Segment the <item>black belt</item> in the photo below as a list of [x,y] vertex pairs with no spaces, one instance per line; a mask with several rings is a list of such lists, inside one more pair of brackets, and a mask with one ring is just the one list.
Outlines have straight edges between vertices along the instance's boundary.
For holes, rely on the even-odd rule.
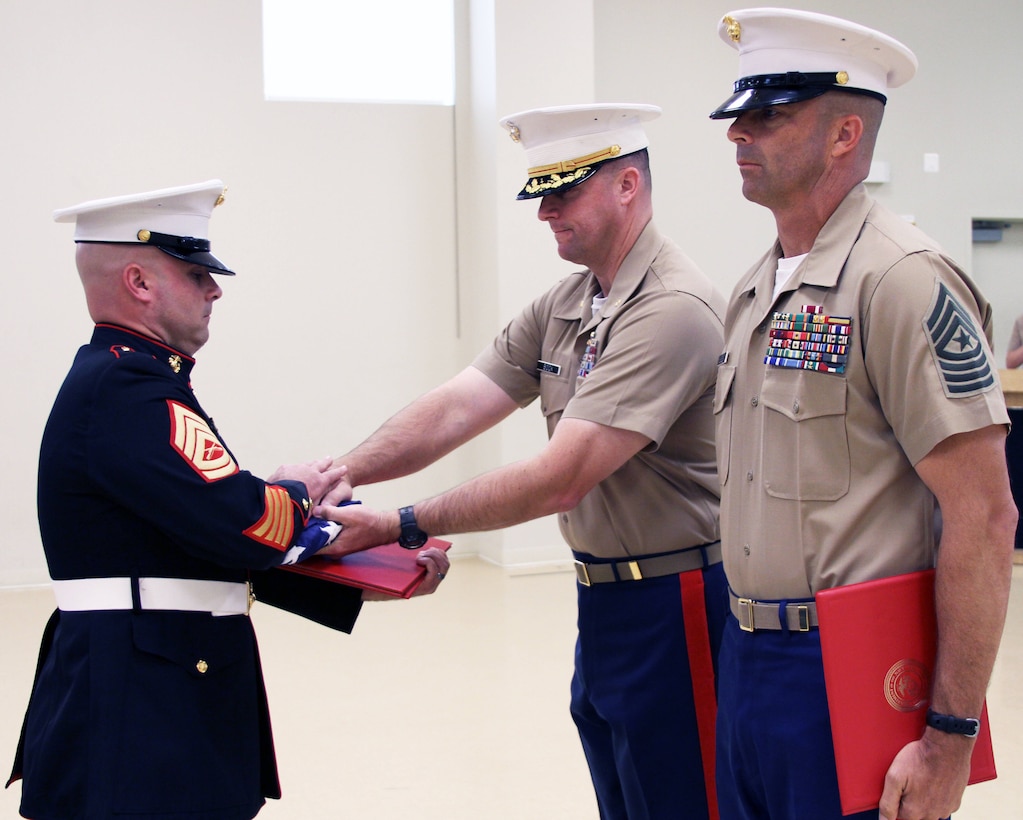
[[[816,604],[812,601],[791,603],[773,602],[761,602],[738,596],[729,589],[729,597],[732,614],[738,619],[742,631],[753,632],[760,630],[781,630],[785,628],[791,631],[807,632],[818,627]],[[784,627],[782,620],[782,611],[785,618]]]
[[710,566],[721,561],[721,545],[719,540],[711,543],[663,555],[625,560],[596,563],[589,563],[577,560],[574,564],[578,581],[585,586],[602,583],[639,580],[676,574]]

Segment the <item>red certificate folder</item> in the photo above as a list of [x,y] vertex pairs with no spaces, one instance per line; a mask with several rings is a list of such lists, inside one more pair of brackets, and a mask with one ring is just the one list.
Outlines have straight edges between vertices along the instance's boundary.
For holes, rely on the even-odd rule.
[[337,559],[315,556],[298,564],[250,572],[250,579],[256,600],[289,612],[336,630],[351,634],[361,609],[361,589],[375,590],[400,598],[410,598],[425,578],[426,570],[415,562],[420,550],[432,546],[447,550],[452,544],[438,539],[429,539],[422,549],[407,550],[396,544],[384,545]]
[[[936,650],[936,629],[933,569],[824,590],[816,595],[825,679],[843,815],[878,808],[887,769],[903,746],[921,736],[924,731]],[[985,704],[971,763],[970,783],[994,779],[996,774]]]
[[356,588],[376,591],[399,598],[411,598],[426,577],[426,568],[416,563],[419,553],[426,548],[433,547],[447,551],[452,543],[431,537],[423,546],[415,549],[406,549],[395,543],[387,544],[338,558],[314,556],[305,561],[296,564],[283,566],[278,569]]

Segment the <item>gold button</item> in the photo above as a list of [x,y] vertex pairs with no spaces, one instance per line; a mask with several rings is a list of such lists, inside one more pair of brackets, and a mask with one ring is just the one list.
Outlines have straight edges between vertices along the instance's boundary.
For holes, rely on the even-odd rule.
[[208,663],[204,660],[200,659],[196,664],[196,668],[200,674],[205,674],[209,668]]

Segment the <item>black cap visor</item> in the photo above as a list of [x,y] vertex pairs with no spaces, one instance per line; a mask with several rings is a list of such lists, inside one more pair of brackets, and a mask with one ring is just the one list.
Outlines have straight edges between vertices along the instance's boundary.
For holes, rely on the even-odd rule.
[[876,91],[847,86],[849,78],[847,72],[827,72],[807,73],[792,71],[784,73],[748,76],[734,82],[734,93],[720,106],[709,115],[711,119],[733,118],[746,111],[799,102],[815,98],[829,91],[836,91],[871,96],[886,104],[886,97]]
[[218,259],[211,253],[207,251],[199,251],[191,253],[187,253],[159,245],[155,245],[158,249],[171,256],[182,260],[192,264],[206,267],[212,273],[216,273],[234,276],[235,272],[229,269]]
[[746,111],[773,106],[799,102],[815,98],[830,90],[837,89],[834,85],[806,85],[796,88],[748,88],[735,92],[721,105],[709,115],[711,119],[733,118]]
[[182,236],[160,233],[146,229],[141,229],[136,236],[143,243],[151,245],[171,256],[196,265],[204,266],[212,273],[220,273],[228,275],[236,275],[233,271],[228,268],[210,252],[210,243],[207,239],[188,236]]

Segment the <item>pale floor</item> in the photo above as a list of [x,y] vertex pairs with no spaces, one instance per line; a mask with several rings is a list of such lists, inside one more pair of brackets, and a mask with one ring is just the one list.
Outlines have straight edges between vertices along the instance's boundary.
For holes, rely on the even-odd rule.
[[[346,636],[260,604],[253,610],[268,685],[284,798],[267,802],[260,819],[371,818],[381,820],[595,820],[597,813],[583,757],[567,710],[575,626],[574,575],[564,572],[512,576],[476,559],[457,560],[439,595],[410,601],[367,604],[352,636]],[[1023,566],[1015,566],[1008,624],[988,698],[999,779],[969,787],[958,818],[970,820],[1022,820],[1023,804]],[[39,636],[53,604],[49,589],[0,591],[0,701],[0,763],[6,780],[35,664]],[[0,792],[0,817],[16,817],[20,785]]]

